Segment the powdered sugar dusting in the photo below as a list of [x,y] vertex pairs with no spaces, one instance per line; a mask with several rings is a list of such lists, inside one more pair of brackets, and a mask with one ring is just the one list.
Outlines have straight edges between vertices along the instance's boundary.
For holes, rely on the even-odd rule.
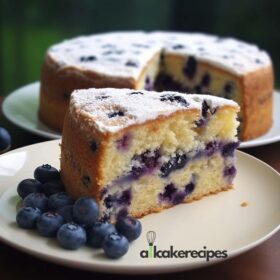
[[173,53],[178,54],[184,57],[193,56],[198,59],[220,67],[238,75],[242,75],[272,64],[268,54],[254,45],[245,43],[241,41],[231,38],[221,38],[210,35],[195,33],[155,32],[116,32],[96,35],[78,37],[53,46],[48,51],[48,55],[59,64],[61,68],[73,67],[80,70],[97,72],[97,73],[114,77],[124,77],[137,79],[148,62],[156,53],[161,52],[164,54]]
[[182,94],[174,92],[164,91],[166,92],[137,91],[129,89],[123,89],[103,88],[101,89],[86,89],[76,90],[72,93],[70,103],[70,112],[79,112],[79,114],[85,114],[92,120],[92,124],[100,131],[113,133],[131,125],[143,123],[149,120],[153,120],[162,115],[169,115],[179,110],[184,110],[197,109],[201,111],[203,101],[206,101],[210,109],[214,109],[218,107],[227,105],[235,107],[239,106],[233,101],[209,95],[186,94]]

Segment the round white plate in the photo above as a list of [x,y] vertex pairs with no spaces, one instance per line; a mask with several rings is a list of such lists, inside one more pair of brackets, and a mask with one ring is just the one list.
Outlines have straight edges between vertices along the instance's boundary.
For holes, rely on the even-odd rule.
[[[49,128],[41,122],[38,118],[39,90],[40,84],[38,81],[33,83],[25,86],[18,89],[13,92],[4,100],[3,107],[3,112],[6,117],[12,122],[16,125],[35,134],[46,137],[52,139],[56,139],[61,138],[61,134],[54,131]],[[240,148],[246,148],[263,145],[280,141],[280,94],[277,90],[274,93],[274,107],[273,116],[274,122],[272,127],[269,132],[264,135],[253,140],[247,141],[241,143]]]
[[35,82],[20,88],[14,91],[10,94],[5,99],[3,103],[3,114],[14,124],[28,131],[37,135],[51,139],[57,139],[61,138],[61,134],[49,128],[40,121],[38,117],[39,99],[39,92],[40,82]]
[[[159,251],[169,249],[171,245],[177,250],[202,250],[204,245],[209,250],[228,250],[229,258],[242,253],[260,244],[270,237],[279,229],[280,219],[280,175],[266,164],[244,153],[238,151],[238,172],[235,189],[207,197],[199,201],[187,204],[182,204],[156,214],[151,214],[141,219],[143,227],[143,232],[139,239],[132,243],[128,253],[122,258],[118,260],[110,260],[105,258],[101,250],[84,247],[76,251],[69,251],[59,248],[54,240],[40,237],[33,231],[19,229],[15,224],[16,208],[19,198],[16,193],[16,187],[19,181],[25,178],[32,177],[33,171],[37,166],[46,163],[59,167],[59,141],[55,140],[22,148],[0,156],[0,240],[29,254],[57,263],[77,268],[110,273],[127,273],[140,274],[172,272],[202,267],[225,259],[214,259],[207,263],[205,259],[193,258],[140,258],[140,250],[148,250],[148,245],[145,234],[150,231],[156,231],[156,239],[154,244]],[[247,207],[241,207],[241,203],[245,201],[249,203]]]

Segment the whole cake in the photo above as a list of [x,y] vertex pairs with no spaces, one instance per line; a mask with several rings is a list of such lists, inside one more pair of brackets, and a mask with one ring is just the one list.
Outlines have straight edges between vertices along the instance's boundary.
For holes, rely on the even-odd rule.
[[207,195],[231,188],[236,173],[235,160],[235,150],[239,144],[236,136],[238,123],[236,118],[240,107],[233,101],[208,95],[183,94],[171,92],[153,92],[141,90],[103,88],[105,89],[87,89],[74,91],[71,97],[70,106],[65,118],[61,148],[61,177],[69,193],[75,198],[85,195],[94,197],[100,205],[101,217],[115,221],[118,216],[127,214],[138,217],[167,208],[182,202],[188,202],[199,199]]
[[202,94],[209,94],[227,98],[236,101],[241,108],[239,116],[240,124],[240,139],[245,140],[252,139],[265,133],[272,126],[272,107],[273,73],[271,60],[266,52],[253,45],[230,38],[220,38],[215,36],[200,34],[165,32],[117,32],[76,38],[53,46],[48,50],[42,67],[39,115],[41,120],[55,130],[61,131],[65,114],[69,104],[70,95],[73,90],[92,87],[99,88],[109,87],[154,90],[158,91],[169,90]]

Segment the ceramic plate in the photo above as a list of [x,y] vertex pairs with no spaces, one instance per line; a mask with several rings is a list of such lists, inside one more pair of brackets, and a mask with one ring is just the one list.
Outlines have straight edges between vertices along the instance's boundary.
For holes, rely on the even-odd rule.
[[[249,155],[238,151],[238,172],[235,189],[207,197],[199,201],[187,204],[182,204],[156,214],[151,214],[141,219],[143,227],[143,232],[140,238],[131,244],[129,251],[124,257],[118,260],[110,260],[105,258],[101,250],[84,247],[76,251],[69,251],[59,248],[54,240],[40,237],[33,231],[19,229],[15,223],[16,209],[19,198],[16,193],[16,187],[19,181],[25,178],[32,177],[33,171],[37,166],[45,162],[59,168],[59,140],[55,140],[22,148],[0,156],[0,239],[16,248],[34,256],[53,262],[77,268],[110,273],[128,273],[139,274],[172,272],[186,270],[201,267],[221,261],[226,259],[212,259],[208,262],[203,258],[161,258],[157,257],[151,258],[141,258],[141,250],[145,257],[149,247],[146,235],[148,231],[153,231],[156,237],[153,244],[156,248],[156,252],[170,249],[170,245],[175,250],[221,250],[227,250],[228,258],[238,255],[260,244],[270,237],[279,229],[280,219],[280,179],[279,174],[266,164]],[[248,202],[248,207],[241,207],[242,202]]]
[[57,139],[61,138],[61,134],[49,128],[40,121],[38,117],[39,99],[39,92],[40,82],[35,82],[25,86],[18,89],[13,92],[4,100],[3,105],[3,112],[7,119],[8,119],[14,124],[28,131],[37,135],[51,139]]
[[[35,134],[52,139],[57,139],[61,137],[61,134],[58,133],[45,126],[38,118],[39,90],[40,82],[36,82],[18,89],[11,93],[5,100],[3,104],[3,112],[6,117],[12,122],[16,125]],[[253,140],[247,141],[241,143],[240,148],[245,148],[264,145],[275,142],[280,141],[280,94],[275,90],[274,97],[274,122],[272,127],[269,132],[264,135]]]

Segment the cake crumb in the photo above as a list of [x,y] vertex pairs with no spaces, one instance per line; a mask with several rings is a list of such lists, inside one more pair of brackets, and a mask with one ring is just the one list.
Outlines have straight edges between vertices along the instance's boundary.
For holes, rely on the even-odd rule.
[[249,203],[245,201],[246,202],[242,202],[241,205],[241,207],[246,207],[250,204]]

